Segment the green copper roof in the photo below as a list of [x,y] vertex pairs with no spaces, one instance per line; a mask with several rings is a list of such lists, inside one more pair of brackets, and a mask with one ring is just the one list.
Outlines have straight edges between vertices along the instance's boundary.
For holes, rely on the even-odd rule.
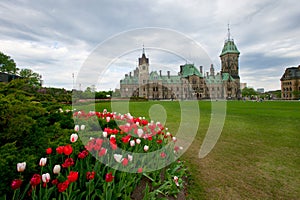
[[222,79],[221,75],[217,75],[213,76],[209,75],[211,76],[205,77],[205,82],[208,84],[221,84],[222,83]]
[[234,78],[233,77],[228,74],[230,73],[223,73],[222,76],[223,81],[228,81],[230,77],[231,82],[232,81],[234,81]]
[[124,78],[125,79],[120,80],[120,84],[138,84],[138,78],[134,76],[128,76]]
[[186,65],[182,66],[182,77],[186,77],[194,75],[201,77],[203,77],[203,76],[196,67],[192,64],[184,64]]
[[220,56],[230,53],[240,54],[240,53],[237,48],[236,45],[235,45],[233,40],[229,39],[228,41],[227,39],[222,50],[222,52]]

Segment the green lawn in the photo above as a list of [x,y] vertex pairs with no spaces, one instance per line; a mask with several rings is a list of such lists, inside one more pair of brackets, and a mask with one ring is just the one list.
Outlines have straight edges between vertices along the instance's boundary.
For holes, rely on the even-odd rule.
[[[196,137],[192,144],[182,157],[189,169],[191,179],[189,183],[188,194],[188,199],[296,199],[300,197],[300,102],[281,102],[277,101],[265,102],[255,102],[231,101],[227,102],[227,110],[225,124],[223,128],[222,133],[215,147],[205,158],[201,159],[198,156],[199,150],[207,131],[209,125],[211,114],[211,103],[208,101],[199,101],[200,119],[200,123]],[[129,112],[134,116],[144,116],[149,119],[150,117],[162,121],[166,120],[166,125],[172,133],[176,133],[180,125],[181,119],[181,103],[174,101],[165,102],[154,101],[150,102],[131,102],[128,106],[124,103],[111,102],[102,102],[96,104],[96,110],[101,111],[105,108],[118,112]],[[94,108],[87,106],[83,106],[88,110]],[[195,107],[189,108],[185,107],[182,109],[195,109]],[[222,102],[214,102],[217,104]],[[192,121],[190,125],[194,125]]]

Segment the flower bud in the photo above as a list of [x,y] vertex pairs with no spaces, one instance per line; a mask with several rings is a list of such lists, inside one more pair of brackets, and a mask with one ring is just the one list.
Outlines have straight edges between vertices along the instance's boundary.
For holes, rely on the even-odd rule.
[[43,167],[44,166],[45,166],[47,162],[47,158],[41,158],[39,162],[39,165]]
[[177,140],[177,138],[176,137],[172,137],[173,142],[176,142]]
[[77,133],[79,130],[79,125],[75,125],[74,129]]
[[128,155],[128,160],[131,162],[133,160],[133,156],[132,155]]
[[106,134],[108,133],[104,131],[103,133],[103,137],[105,137],[106,138],[108,134]]
[[144,151],[148,151],[149,150],[149,146],[145,145],[144,147]]
[[50,175],[51,174],[47,173],[42,175],[42,179],[43,183],[48,183],[50,180]]
[[23,163],[17,163],[17,171],[19,172],[23,172],[25,170],[26,166],[26,162],[21,162]]
[[55,165],[53,169],[53,173],[55,174],[59,174],[61,169],[61,166],[59,165]]
[[123,159],[122,160],[122,155],[120,154],[115,154],[113,155],[115,160],[119,163],[121,163]]
[[141,138],[144,132],[142,129],[138,129],[137,133],[140,138]]
[[136,139],[136,143],[139,144],[141,143],[141,140],[140,139]]
[[135,141],[133,140],[130,141],[130,145],[131,147],[135,146]]
[[85,125],[81,125],[80,129],[83,130],[85,129]]
[[71,142],[73,143],[77,141],[78,139],[78,135],[76,133],[72,133],[74,134],[71,134],[70,139]]

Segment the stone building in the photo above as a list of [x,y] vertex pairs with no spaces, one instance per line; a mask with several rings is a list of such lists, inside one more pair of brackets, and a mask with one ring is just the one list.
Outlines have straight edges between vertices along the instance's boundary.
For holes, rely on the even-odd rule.
[[132,72],[125,74],[125,78],[120,81],[120,89],[121,97],[143,97],[149,99],[178,99],[182,100],[189,99],[239,99],[241,95],[239,71],[239,55],[240,53],[234,43],[233,39],[230,38],[229,29],[228,30],[228,38],[225,42],[220,56],[221,62],[221,71],[215,74],[215,70],[213,65],[210,66],[210,73],[203,74],[203,67],[196,68],[193,64],[188,64],[180,65],[180,70],[177,75],[171,75],[169,70],[165,76],[160,69],[160,72],[148,70],[150,66],[149,62],[149,58],[146,57],[144,47],[143,50],[142,55],[138,60],[138,67]]
[[299,99],[300,95],[300,64],[298,67],[294,67],[286,68],[286,69],[283,75],[280,80],[281,82],[281,98],[286,100]]

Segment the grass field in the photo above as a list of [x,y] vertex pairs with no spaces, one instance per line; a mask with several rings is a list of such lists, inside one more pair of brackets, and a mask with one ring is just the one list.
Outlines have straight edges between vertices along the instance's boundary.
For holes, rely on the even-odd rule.
[[[207,131],[209,125],[211,114],[211,103],[208,101],[199,101],[200,117],[200,123],[196,137],[192,144],[182,157],[189,169],[191,179],[189,183],[188,192],[188,199],[300,199],[300,102],[288,102],[272,101],[268,102],[232,101],[227,102],[227,110],[225,124],[221,135],[215,147],[205,158],[201,159],[198,156],[199,150]],[[134,102],[130,103],[128,108],[121,103],[113,103],[113,111],[129,111],[134,116],[144,116],[147,118],[152,117],[162,120],[166,120],[166,125],[173,133],[177,131],[181,120],[180,115],[181,106],[179,102],[156,102]],[[102,102],[96,104],[96,110],[101,111],[105,108],[110,109],[111,102]]]

